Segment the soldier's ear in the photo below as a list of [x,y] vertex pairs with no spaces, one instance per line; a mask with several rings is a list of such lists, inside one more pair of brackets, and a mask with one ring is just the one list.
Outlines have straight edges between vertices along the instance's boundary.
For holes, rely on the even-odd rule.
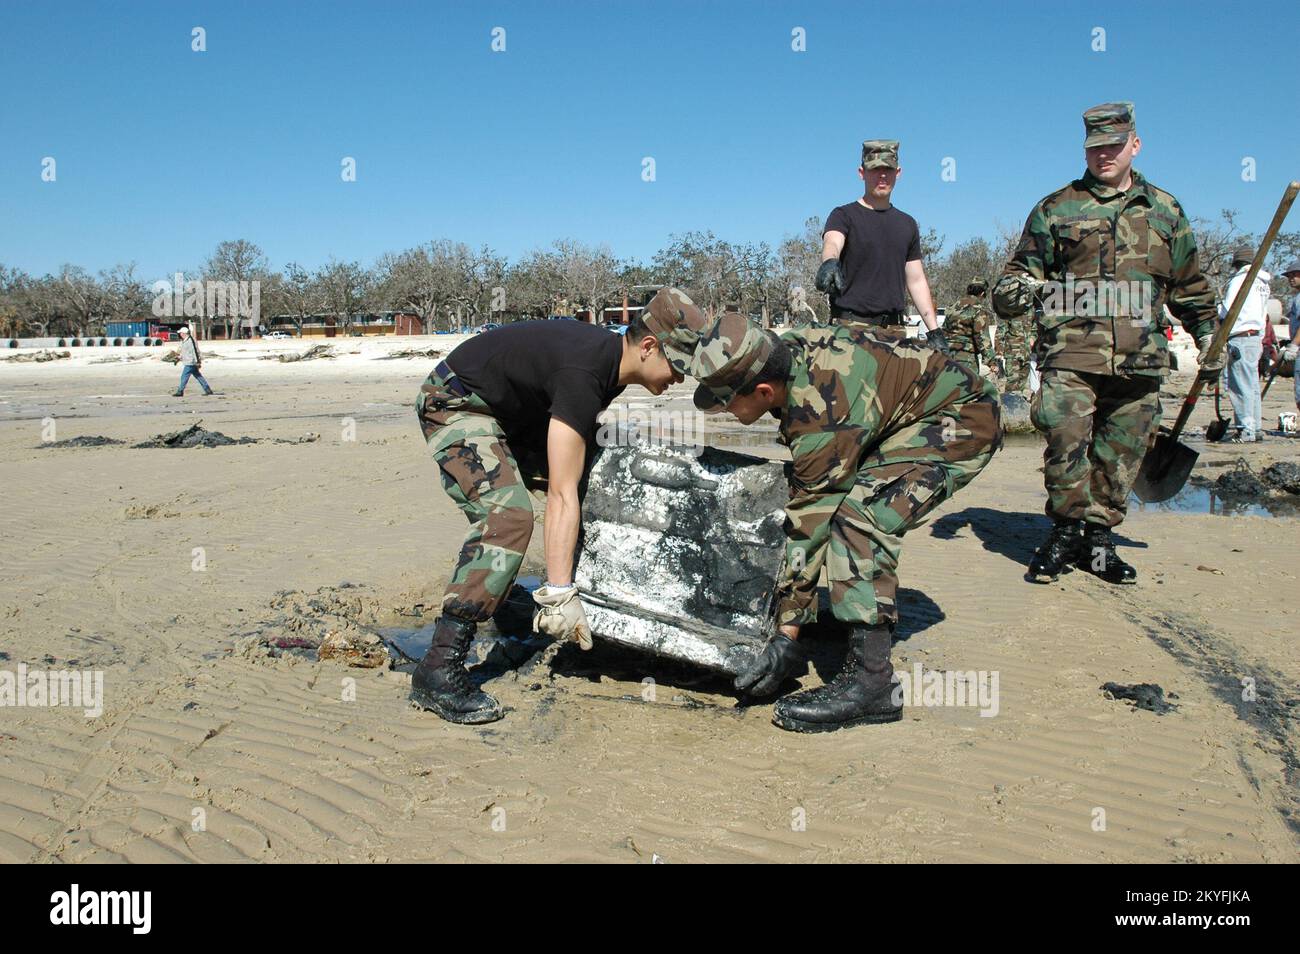
[[1141,150],[1141,141],[1137,134],[1133,132],[1132,137],[1132,154],[1135,158]]
[[857,170],[860,180],[865,181],[865,167],[860,165]]

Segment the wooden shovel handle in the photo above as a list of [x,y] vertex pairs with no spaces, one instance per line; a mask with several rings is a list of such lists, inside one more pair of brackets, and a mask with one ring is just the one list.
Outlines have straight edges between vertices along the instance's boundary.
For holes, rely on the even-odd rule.
[[[1300,182],[1292,181],[1286,189],[1271,222],[1262,239],[1248,272],[1240,286],[1227,314],[1211,342],[1205,358],[1213,362],[1225,347],[1244,302],[1283,223],[1292,205],[1300,193]],[[1170,439],[1176,441],[1192,412],[1205,383],[1198,373],[1170,433]]]

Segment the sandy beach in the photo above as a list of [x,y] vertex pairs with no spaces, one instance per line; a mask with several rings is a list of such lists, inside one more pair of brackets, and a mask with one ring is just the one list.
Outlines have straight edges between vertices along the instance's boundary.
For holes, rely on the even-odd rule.
[[[0,362],[0,433],[6,490],[0,525],[0,666],[103,671],[103,714],[62,706],[0,708],[0,860],[14,862],[211,861],[811,861],[1288,862],[1300,844],[1300,599],[1295,514],[1229,513],[1202,493],[1177,508],[1134,509],[1118,534],[1140,583],[1119,589],[1078,571],[1047,587],[1024,582],[1023,568],[1046,528],[1037,437],[1013,439],[982,475],[908,538],[901,570],[903,615],[894,666],[999,673],[999,708],[989,717],[972,707],[909,706],[901,723],[814,736],[786,734],[770,724],[770,705],[740,706],[726,682],[604,644],[588,655],[562,646],[488,681],[508,710],[504,721],[478,728],[451,725],[408,706],[409,676],[401,671],[238,652],[250,635],[316,629],[385,633],[431,623],[465,523],[443,491],[411,408],[435,357],[388,358],[395,349],[450,351],[460,338],[332,339],[335,357],[285,364],[264,355],[305,351],[305,341],[206,343],[204,373],[219,395],[170,397],[179,370],[159,360],[170,348],[90,349],[47,363]],[[1274,436],[1252,447],[1203,447],[1197,473],[1212,477],[1236,462],[1300,461],[1300,440]],[[260,442],[212,448],[138,449],[130,445],[201,421],[204,428]],[[1102,683],[1158,683],[1177,706],[1162,716],[1104,695]],[[834,674],[843,645],[830,626],[814,641],[816,664],[804,686]],[[777,455],[768,430],[719,433],[717,441]],[[1265,400],[1265,421],[1293,408],[1291,381],[1279,381]],[[1187,387],[1186,374],[1166,381],[1166,418]],[[45,446],[88,435],[126,442],[102,446]],[[642,407],[660,400],[631,388],[621,399]],[[1204,399],[1191,423],[1203,429],[1214,406]],[[541,564],[541,532],[534,534],[530,564]]]

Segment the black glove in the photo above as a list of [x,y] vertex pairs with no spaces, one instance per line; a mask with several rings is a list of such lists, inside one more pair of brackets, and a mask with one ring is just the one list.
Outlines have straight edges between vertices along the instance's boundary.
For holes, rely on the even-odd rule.
[[828,293],[832,298],[837,297],[847,289],[847,284],[838,259],[828,259],[822,263],[816,274],[815,285],[818,290]]
[[778,632],[768,642],[761,653],[756,656],[746,669],[735,678],[733,685],[736,690],[754,696],[767,696],[776,692],[784,681],[805,665],[806,657],[798,642]]
[[951,350],[947,340],[941,328],[936,328],[927,333],[926,338],[929,347],[942,353],[946,356],[951,356]]

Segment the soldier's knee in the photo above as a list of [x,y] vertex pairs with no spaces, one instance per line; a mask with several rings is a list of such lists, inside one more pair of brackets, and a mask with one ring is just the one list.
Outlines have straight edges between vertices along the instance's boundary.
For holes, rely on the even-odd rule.
[[526,501],[521,505],[513,505],[492,510],[489,514],[483,542],[522,554],[528,547],[535,523],[531,505]]

